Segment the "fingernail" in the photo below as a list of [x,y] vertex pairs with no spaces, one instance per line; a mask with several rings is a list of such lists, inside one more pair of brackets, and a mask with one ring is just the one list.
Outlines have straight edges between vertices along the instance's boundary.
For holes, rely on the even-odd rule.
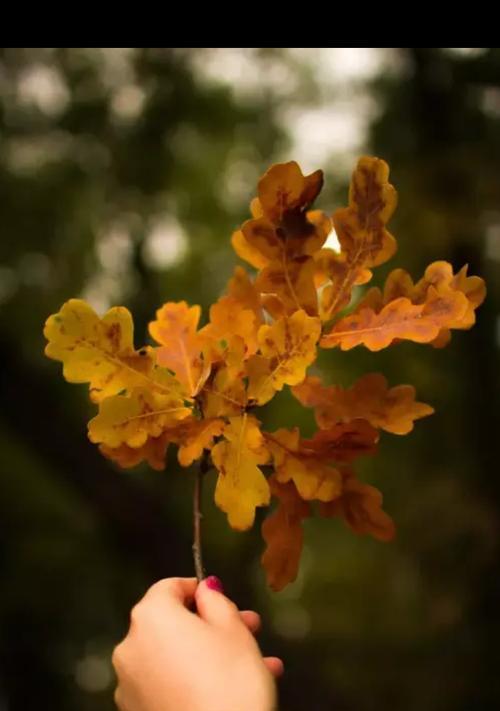
[[211,575],[213,576],[208,576],[205,580],[205,582],[206,586],[210,589],[218,592],[223,593],[223,586],[219,578],[215,576]]

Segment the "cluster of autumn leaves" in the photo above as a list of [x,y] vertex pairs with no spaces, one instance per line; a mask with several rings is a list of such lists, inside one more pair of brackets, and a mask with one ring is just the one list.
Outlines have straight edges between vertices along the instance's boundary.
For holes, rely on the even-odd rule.
[[[323,186],[322,170],[305,177],[296,162],[273,165],[258,183],[258,196],[251,203],[252,218],[233,234],[232,243],[237,254],[258,272],[253,280],[241,266],[236,268],[225,295],[210,307],[208,324],[199,329],[200,306],[168,302],[159,309],[148,330],[155,344],[134,349],[132,315],[123,307],[112,308],[101,318],[82,300],[72,299],[46,321],[47,356],[63,363],[64,377],[70,382],[89,383],[90,398],[100,408],[88,427],[89,437],[110,460],[127,469],[144,461],[157,470],[164,469],[167,446],[177,444],[179,463],[186,468],[202,457],[210,460],[218,475],[214,499],[234,529],[245,530],[254,524],[256,507],[278,504],[261,526],[266,545],[262,560],[271,588],[280,590],[297,575],[303,540],[302,522],[315,506],[321,515],[341,517],[355,532],[390,541],[395,525],[382,508],[382,495],[377,489],[358,480],[352,467],[357,458],[375,453],[380,430],[402,435],[411,431],[415,420],[434,412],[430,406],[416,401],[414,388],[406,384],[390,388],[382,374],[366,374],[349,389],[323,385],[318,377],[307,376],[307,368],[315,361],[318,347],[348,350],[361,344],[374,352],[405,339],[440,347],[448,343],[451,329],[469,329],[475,321],[475,310],[486,294],[482,279],[468,276],[466,267],[455,275],[447,262],[434,262],[416,284],[401,268],[390,273],[383,289],[371,288],[346,315],[354,287],[368,283],[372,268],[387,261],[395,252],[397,242],[385,227],[396,206],[396,192],[388,180],[388,167],[382,159],[361,157],[352,177],[348,207],[337,210],[331,219],[321,211],[309,209]],[[253,410],[272,399],[287,384],[302,405],[313,408],[318,428],[311,438],[303,439],[298,429],[263,432]],[[322,247],[334,227],[341,250]]]

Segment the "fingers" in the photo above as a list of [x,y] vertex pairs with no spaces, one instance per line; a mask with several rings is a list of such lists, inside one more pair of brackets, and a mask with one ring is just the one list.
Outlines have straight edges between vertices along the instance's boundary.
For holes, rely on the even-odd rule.
[[278,678],[282,676],[284,672],[284,666],[283,662],[280,658],[276,657],[265,657],[263,660],[267,668],[273,676],[273,677]]
[[194,598],[197,586],[197,582],[196,578],[187,578],[173,577],[160,580],[150,587],[141,601],[159,601],[168,602],[187,607]]
[[261,627],[261,619],[259,614],[250,610],[240,611],[240,616],[243,622],[252,634],[258,633]]
[[235,604],[222,593],[210,586],[210,579],[201,582],[196,589],[195,597],[196,605],[199,617],[208,623],[218,626],[240,626],[243,621]]
[[167,578],[159,581],[150,587],[141,600],[132,608],[130,616],[131,624],[131,630],[140,619],[148,618],[152,615],[157,616],[159,611],[177,613],[173,615],[169,614],[161,615],[163,625],[170,617],[175,619],[177,614],[184,614],[194,598],[197,585],[197,578]]

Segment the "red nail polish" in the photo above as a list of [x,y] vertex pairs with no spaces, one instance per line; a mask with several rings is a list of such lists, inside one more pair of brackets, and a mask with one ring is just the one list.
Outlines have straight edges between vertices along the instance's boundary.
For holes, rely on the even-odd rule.
[[222,593],[223,593],[223,586],[219,578],[215,576],[211,575],[213,576],[209,576],[205,579],[205,583],[209,589]]

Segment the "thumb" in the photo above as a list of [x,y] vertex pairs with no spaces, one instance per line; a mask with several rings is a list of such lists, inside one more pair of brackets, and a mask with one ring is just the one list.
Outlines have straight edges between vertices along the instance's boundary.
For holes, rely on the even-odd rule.
[[195,595],[196,608],[201,619],[210,624],[227,627],[228,626],[243,625],[237,606],[223,594],[221,581],[214,576],[210,576],[200,582],[196,590]]

